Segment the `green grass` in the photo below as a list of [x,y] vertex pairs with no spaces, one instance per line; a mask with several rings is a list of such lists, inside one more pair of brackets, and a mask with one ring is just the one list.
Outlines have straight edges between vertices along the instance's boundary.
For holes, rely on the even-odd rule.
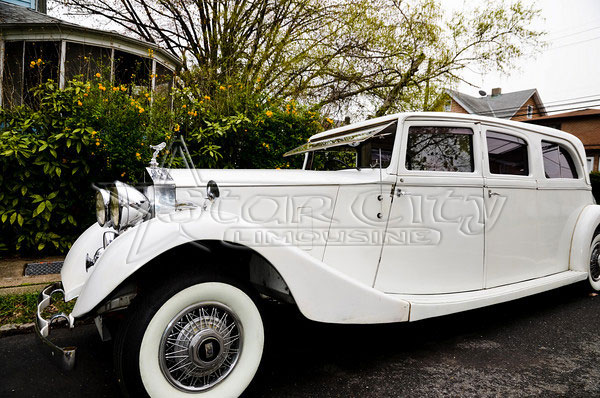
[[[8,324],[20,324],[33,322],[35,318],[38,293],[24,293],[26,294],[5,295],[0,297],[0,326]],[[70,313],[75,303],[75,299],[65,304],[60,294],[53,296],[53,303],[41,314],[47,319],[54,314],[60,312]]]

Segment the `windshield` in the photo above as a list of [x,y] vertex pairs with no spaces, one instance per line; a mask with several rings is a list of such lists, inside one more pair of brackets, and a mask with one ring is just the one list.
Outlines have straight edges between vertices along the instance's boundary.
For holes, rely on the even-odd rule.
[[344,145],[331,147],[307,152],[308,156],[305,169],[310,170],[335,170],[388,167],[390,163],[392,154],[395,136],[396,132],[397,122],[393,122],[384,126],[368,139],[358,142],[352,141]]

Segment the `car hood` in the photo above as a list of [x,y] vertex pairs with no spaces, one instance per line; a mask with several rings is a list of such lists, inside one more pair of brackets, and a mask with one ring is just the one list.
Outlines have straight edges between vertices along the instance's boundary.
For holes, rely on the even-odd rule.
[[275,169],[168,169],[170,174],[177,188],[206,186],[207,181],[214,180],[220,186],[224,187],[247,186],[291,186],[314,185],[331,185],[363,183],[371,180],[379,175],[379,169],[363,169],[359,170],[353,169],[334,171],[322,171]]

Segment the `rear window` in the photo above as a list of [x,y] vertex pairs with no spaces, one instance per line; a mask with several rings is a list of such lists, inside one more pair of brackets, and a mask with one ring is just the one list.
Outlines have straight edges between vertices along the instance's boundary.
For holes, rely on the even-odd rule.
[[474,172],[473,147],[473,132],[470,128],[452,127],[445,127],[413,126],[409,128],[406,161],[406,169],[411,170],[455,172]]
[[576,166],[569,152],[561,145],[552,142],[542,141],[542,149],[544,165],[544,170],[546,178],[562,178],[577,179],[578,177]]
[[511,175],[529,175],[527,143],[523,139],[507,134],[489,131],[486,134],[486,138],[488,150],[488,156],[490,173],[494,174]]

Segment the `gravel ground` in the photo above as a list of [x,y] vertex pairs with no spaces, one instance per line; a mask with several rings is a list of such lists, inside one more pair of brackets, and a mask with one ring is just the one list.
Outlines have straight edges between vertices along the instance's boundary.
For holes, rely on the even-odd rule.
[[[600,296],[592,296],[586,285],[582,283],[525,299],[455,315],[408,324],[365,326],[326,325],[307,321],[293,312],[278,307],[268,310],[268,330],[266,351],[261,368],[244,397],[497,397],[524,396],[565,397],[600,397]],[[93,325],[84,325],[72,331],[57,330],[57,339],[78,346],[78,362],[74,372],[62,373],[40,353],[34,334],[17,335],[0,338],[0,397],[34,397],[59,396],[113,397],[119,393],[112,371],[111,344],[100,342]]]

